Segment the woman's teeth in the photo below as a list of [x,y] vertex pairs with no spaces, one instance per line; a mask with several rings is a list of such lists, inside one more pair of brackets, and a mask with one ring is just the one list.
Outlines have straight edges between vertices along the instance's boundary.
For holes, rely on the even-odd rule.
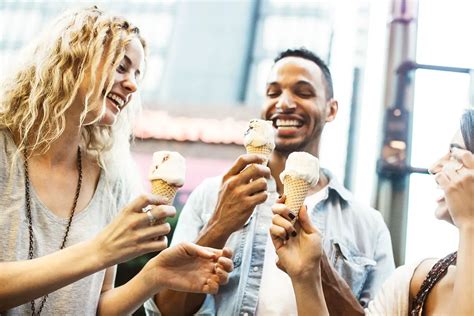
[[125,104],[125,100],[124,100],[120,97],[112,93],[110,93],[106,96],[110,99],[116,104],[117,104],[119,108],[122,108]]

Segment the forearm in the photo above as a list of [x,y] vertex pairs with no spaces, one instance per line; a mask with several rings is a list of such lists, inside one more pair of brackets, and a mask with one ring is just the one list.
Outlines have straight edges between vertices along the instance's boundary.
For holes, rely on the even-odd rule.
[[472,262],[474,258],[474,223],[470,223],[460,228],[460,237],[457,258],[456,271],[453,292],[450,300],[451,304],[451,315],[472,315],[474,312],[474,305],[473,301],[474,293],[474,266]]
[[149,298],[153,296],[153,294],[160,291],[159,282],[155,281],[161,276],[157,275],[153,275],[154,273],[151,268],[145,266],[137,275],[128,282],[120,287],[108,290],[101,295],[97,312],[98,315],[120,315],[131,314],[135,311]]
[[[206,297],[206,294],[180,292],[171,290],[165,290],[154,296],[154,300],[162,315],[177,315],[175,316],[184,315],[190,315],[196,313],[202,305]],[[212,219],[201,232],[197,238],[195,243],[201,246],[217,248],[223,248],[228,238],[228,235],[221,231],[216,224],[212,224]]]
[[353,294],[350,288],[344,280],[335,270],[330,263],[325,253],[324,253],[321,259],[321,275],[322,287],[325,299],[330,315],[364,315],[364,311],[360,304]]
[[320,274],[316,276],[299,281],[292,280],[293,287],[295,294],[297,306],[297,311],[299,316],[325,315],[329,315],[329,313],[325,300],[322,287],[321,278]]
[[23,304],[54,291],[96,272],[106,268],[108,263],[103,261],[99,256],[93,241],[83,242],[46,256],[30,260],[0,263],[0,312]]

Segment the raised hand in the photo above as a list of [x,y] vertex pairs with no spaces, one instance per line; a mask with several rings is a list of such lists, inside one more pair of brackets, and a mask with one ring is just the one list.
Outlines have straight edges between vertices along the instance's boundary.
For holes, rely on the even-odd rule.
[[435,178],[440,187],[445,193],[445,197],[449,212],[455,225],[459,228],[466,224],[472,225],[474,221],[474,154],[466,150],[456,148],[452,148],[451,156],[454,161],[445,165],[442,170],[436,174]]
[[[170,232],[170,225],[163,220],[167,217],[174,217],[176,213],[174,206],[164,205],[168,202],[163,198],[153,195],[142,195],[133,201],[123,209],[120,213],[105,229],[100,232],[96,238],[97,250],[108,266],[129,260],[146,253],[160,251],[167,247],[167,239],[165,235]],[[149,206],[151,213],[156,220],[156,224],[151,224],[148,215],[143,212],[143,208]]]
[[228,172],[224,175],[215,212],[211,220],[218,223],[218,227],[227,236],[241,228],[251,215],[256,205],[263,203],[267,198],[267,180],[270,176],[270,170],[267,166],[261,165],[265,159],[261,156],[253,154],[246,154],[240,156]]
[[316,273],[320,273],[319,265],[323,253],[322,246],[322,239],[319,231],[311,222],[305,206],[301,208],[297,224],[293,227],[290,220],[292,220],[290,210],[283,204],[284,198],[278,200],[272,209],[273,213],[272,225],[270,229],[270,233],[278,256],[277,266],[288,274],[294,280],[302,280],[306,278],[311,277]]
[[156,284],[162,287],[178,291],[201,293],[217,293],[219,286],[227,283],[228,279],[228,274],[233,270],[232,253],[227,247],[221,250],[199,246],[191,243],[181,243],[163,251],[157,256],[150,260],[147,264],[152,266],[158,279]]

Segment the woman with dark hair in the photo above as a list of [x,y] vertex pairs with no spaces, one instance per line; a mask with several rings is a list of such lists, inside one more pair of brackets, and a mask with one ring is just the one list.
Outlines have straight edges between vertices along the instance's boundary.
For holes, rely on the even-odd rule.
[[[385,283],[374,299],[365,310],[360,310],[360,314],[376,315],[474,315],[474,266],[472,262],[474,256],[474,110],[468,110],[462,115],[460,129],[453,138],[447,153],[430,168],[430,172],[445,194],[437,200],[438,206],[434,215],[439,219],[447,221],[457,227],[459,232],[459,249],[440,260],[427,259],[414,265],[400,266]],[[322,245],[322,237],[317,228],[312,224],[304,206],[300,212],[299,223],[296,228],[291,225],[288,209],[282,204],[275,204],[273,224],[270,230],[279,260],[277,264],[282,270],[286,271],[292,280],[299,315],[323,315],[328,313],[321,282],[320,264],[323,256]],[[296,237],[288,237],[296,229]]]

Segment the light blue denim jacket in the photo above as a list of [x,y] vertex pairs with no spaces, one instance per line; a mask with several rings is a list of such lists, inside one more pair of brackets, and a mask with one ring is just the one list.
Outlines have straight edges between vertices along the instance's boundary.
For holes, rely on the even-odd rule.
[[[330,180],[327,198],[318,203],[310,212],[311,220],[320,230],[324,237],[324,250],[335,268],[350,286],[354,294],[364,307],[371,300],[383,282],[394,270],[394,263],[390,235],[380,213],[370,207],[361,205],[354,200],[352,194],[341,185],[328,170],[323,170]],[[197,315],[254,315],[256,311],[265,254],[265,247],[272,216],[271,208],[278,196],[275,181],[270,178],[267,191],[270,196],[265,203],[257,206],[253,214],[242,229],[233,233],[225,245],[233,250],[234,271],[230,274],[229,283],[221,287],[217,295],[208,295]],[[193,191],[181,213],[172,241],[172,245],[185,241],[194,241],[214,212],[222,177],[208,178]],[[145,309],[149,315],[159,315],[159,311],[152,300],[145,302]]]

